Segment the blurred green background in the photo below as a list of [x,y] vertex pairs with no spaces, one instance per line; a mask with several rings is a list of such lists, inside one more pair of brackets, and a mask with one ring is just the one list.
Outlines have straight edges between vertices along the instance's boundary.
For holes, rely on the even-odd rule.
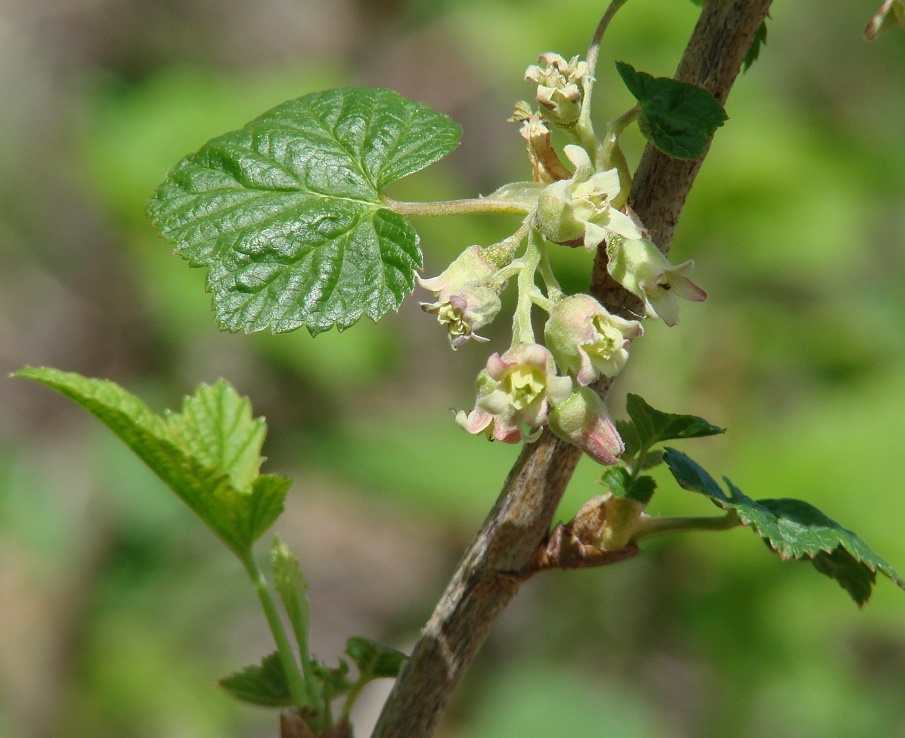
[[[287,98],[342,83],[389,86],[448,113],[465,127],[462,146],[443,163],[395,186],[394,196],[422,200],[482,194],[530,174],[516,128],[505,122],[515,101],[532,94],[521,75],[539,52],[582,53],[604,4],[600,2],[346,0],[3,0],[0,23],[0,371],[45,364],[116,380],[160,409],[174,406],[198,383],[226,376],[269,419],[268,470],[297,479],[278,530],[300,556],[311,585],[314,652],[331,663],[354,633],[408,650],[463,549],[490,507],[518,450],[472,438],[453,426],[447,407],[471,407],[471,382],[489,347],[471,344],[453,355],[435,323],[410,298],[397,315],[338,334],[237,337],[216,331],[200,271],[189,270],[156,236],[143,216],[144,199],[181,156]],[[709,301],[685,306],[679,327],[651,326],[612,396],[617,417],[626,391],[637,391],[662,410],[696,413],[730,429],[728,435],[682,446],[716,475],[726,474],[749,495],[806,498],[856,532],[904,570],[905,370],[905,36],[893,29],[869,45],[859,35],[879,0],[833,4],[800,0],[776,5],[763,58],[738,83],[677,233],[672,259],[694,258]],[[746,530],[651,541],[644,555],[612,569],[541,576],[527,584],[497,626],[442,726],[446,738],[754,736],[795,737],[905,736],[905,596],[884,579],[863,612],[811,566],[780,563]],[[277,735],[273,715],[230,702],[213,680],[271,650],[265,623],[237,565],[171,494],[95,421],[44,388],[4,378],[0,392],[0,733],[15,738],[215,738]],[[631,104],[611,65],[618,58],[656,75],[671,75],[698,11],[688,0],[634,0],[616,19],[603,49],[596,100],[601,116],[617,115]],[[431,275],[470,243],[490,244],[515,228],[512,219],[417,220]],[[655,512],[705,514],[709,505],[663,481]],[[598,491],[593,464],[582,464],[562,507],[563,520]],[[560,262],[570,289],[584,288],[588,255],[570,252]],[[357,715],[364,736],[383,696],[373,687]],[[499,329],[490,349],[506,348]]]

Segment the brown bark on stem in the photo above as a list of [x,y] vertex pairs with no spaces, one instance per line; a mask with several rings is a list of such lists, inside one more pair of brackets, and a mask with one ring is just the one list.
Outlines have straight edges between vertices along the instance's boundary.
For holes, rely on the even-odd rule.
[[[526,445],[514,466],[491,513],[463,557],[386,702],[371,738],[428,738],[442,716],[457,685],[483,643],[498,615],[513,597],[536,556],[581,453],[576,448],[545,432],[535,444]],[[676,78],[702,86],[724,103],[759,26],[765,18],[772,0],[709,0],[702,12],[676,73]],[[669,249],[676,225],[701,161],[680,161],[666,156],[648,146],[637,169],[629,201],[650,232],[653,241],[666,253]],[[607,276],[604,254],[597,254],[589,290],[614,312],[632,308],[629,296]],[[604,396],[609,388],[605,385],[599,389]]]

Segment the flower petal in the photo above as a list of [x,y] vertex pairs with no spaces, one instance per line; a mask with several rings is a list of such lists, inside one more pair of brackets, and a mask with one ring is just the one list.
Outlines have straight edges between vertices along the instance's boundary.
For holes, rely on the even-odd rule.
[[609,221],[607,225],[609,230],[627,239],[633,240],[641,238],[641,231],[632,219],[620,211],[615,209],[611,208],[609,212]]
[[667,326],[672,327],[676,325],[679,321],[679,308],[677,299],[673,296],[672,292],[661,288],[658,288],[647,293],[647,303],[651,311],[664,322]]
[[701,302],[705,300],[707,296],[706,292],[687,277],[680,276],[671,281],[671,292],[677,297],[695,302]]

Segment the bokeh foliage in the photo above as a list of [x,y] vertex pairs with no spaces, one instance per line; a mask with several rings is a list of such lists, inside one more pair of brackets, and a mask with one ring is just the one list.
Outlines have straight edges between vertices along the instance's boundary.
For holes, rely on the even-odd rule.
[[[471,378],[484,359],[479,345],[451,354],[441,330],[409,299],[397,315],[338,334],[235,337],[217,333],[200,271],[187,270],[144,220],[144,202],[175,160],[287,98],[339,84],[381,84],[444,111],[464,127],[463,145],[449,160],[394,186],[393,196],[414,201],[486,193],[529,172],[515,128],[504,122],[515,100],[530,94],[520,77],[538,52],[581,53],[603,4],[581,0],[560,13],[535,0],[258,3],[183,1],[162,6],[109,0],[95,4],[9,3],[0,63],[5,105],[0,112],[0,357],[4,371],[42,363],[116,380],[163,409],[201,382],[227,376],[269,421],[266,470],[295,478],[281,535],[302,558],[313,604],[312,635],[319,655],[340,654],[349,631],[408,647],[464,545],[492,502],[518,449],[484,443],[457,430],[446,409],[471,405]],[[819,0],[775,5],[767,46],[728,99],[728,115],[688,203],[674,246],[676,259],[694,257],[709,302],[685,306],[678,328],[651,327],[612,396],[638,391],[658,408],[701,415],[729,429],[727,435],[695,443],[694,457],[753,496],[805,498],[854,531],[903,569],[901,416],[905,406],[905,177],[905,96],[900,88],[905,42],[893,29],[868,46],[859,35],[876,3],[851,2],[827,15]],[[541,576],[526,586],[480,657],[448,720],[448,736],[564,735],[590,725],[596,735],[809,736],[894,735],[905,730],[900,690],[905,667],[902,595],[885,581],[860,613],[831,581],[769,557],[744,531],[650,542],[645,555],[612,569]],[[0,443],[0,734],[15,736],[261,736],[275,733],[267,717],[234,705],[213,686],[213,679],[268,650],[266,631],[236,569],[151,475],[89,420],[38,389],[3,381]],[[682,0],[633,0],[618,17],[603,50],[596,105],[613,116],[632,104],[609,60],[621,59],[655,76],[671,75],[697,10]],[[490,243],[513,229],[510,219],[417,220],[430,275],[470,243]],[[665,513],[708,513],[709,503],[665,491],[671,480],[662,474],[655,508]],[[597,490],[593,465],[583,463],[562,507],[564,519]],[[570,288],[585,287],[589,258],[573,250],[560,256]]]

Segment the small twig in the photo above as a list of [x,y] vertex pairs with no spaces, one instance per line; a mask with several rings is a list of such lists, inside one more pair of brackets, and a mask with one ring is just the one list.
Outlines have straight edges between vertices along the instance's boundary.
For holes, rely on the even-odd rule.
[[[525,446],[484,526],[463,557],[386,703],[372,738],[426,738],[432,734],[458,684],[488,634],[495,619],[518,590],[519,579],[510,572],[523,572],[536,560],[538,545],[544,540],[560,500],[579,458],[579,450],[545,432],[535,444]],[[772,0],[712,0],[705,6],[675,76],[710,89],[720,101],[725,101],[756,31],[766,16]],[[631,203],[661,249],[668,250],[678,218],[700,163],[673,160],[647,147],[632,187]],[[629,304],[624,290],[618,290],[606,279],[605,258],[598,254],[590,291],[612,310]]]

